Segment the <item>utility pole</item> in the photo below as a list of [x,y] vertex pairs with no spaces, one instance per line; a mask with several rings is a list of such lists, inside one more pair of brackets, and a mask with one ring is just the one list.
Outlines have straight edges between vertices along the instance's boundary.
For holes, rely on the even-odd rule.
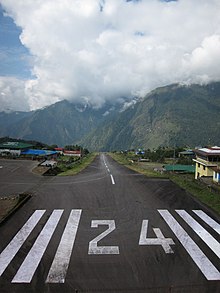
[[176,145],[174,143],[174,148],[173,161],[173,171],[174,173],[174,169],[175,155],[175,149]]

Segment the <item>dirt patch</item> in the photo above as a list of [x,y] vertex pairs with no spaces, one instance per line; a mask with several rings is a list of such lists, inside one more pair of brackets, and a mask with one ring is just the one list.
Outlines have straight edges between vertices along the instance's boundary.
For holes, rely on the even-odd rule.
[[34,174],[42,175],[46,173],[50,168],[51,167],[40,166],[35,167],[32,171]]
[[19,197],[17,196],[18,197],[6,198],[0,198],[0,221],[8,215],[12,209],[14,209],[19,202]]
[[17,196],[5,197],[1,197],[0,200],[0,224],[2,223],[10,216],[20,207],[31,197],[31,194],[20,194]]

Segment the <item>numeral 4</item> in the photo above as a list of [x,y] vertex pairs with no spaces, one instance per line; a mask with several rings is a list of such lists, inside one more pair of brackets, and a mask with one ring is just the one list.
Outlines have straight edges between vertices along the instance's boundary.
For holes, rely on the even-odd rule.
[[157,238],[147,238],[148,222],[148,220],[143,220],[142,225],[140,237],[139,241],[139,245],[161,245],[165,252],[166,253],[173,253],[173,251],[170,246],[175,244],[173,240],[170,238],[165,238],[160,229],[158,228],[153,228],[155,234]]

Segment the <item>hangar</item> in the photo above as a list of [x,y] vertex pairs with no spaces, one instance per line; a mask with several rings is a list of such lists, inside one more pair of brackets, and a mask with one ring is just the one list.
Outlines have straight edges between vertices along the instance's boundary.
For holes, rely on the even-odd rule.
[[22,142],[17,142],[11,141],[9,142],[5,142],[0,144],[0,155],[5,156],[7,155],[20,156],[21,152],[24,151],[28,150],[30,148],[34,146],[31,144],[24,143]]

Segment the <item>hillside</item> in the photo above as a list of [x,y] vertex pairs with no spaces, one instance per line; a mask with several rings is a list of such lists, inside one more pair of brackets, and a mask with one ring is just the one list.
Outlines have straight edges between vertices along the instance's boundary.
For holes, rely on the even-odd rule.
[[137,102],[136,104],[124,111],[120,111],[121,106],[113,107],[110,104],[100,109],[79,106],[66,101],[62,101],[40,110],[29,112],[24,112],[0,113],[0,136],[8,136],[30,140],[37,140],[49,144],[58,144],[60,147],[68,144],[78,144],[82,145],[90,150],[99,150],[104,151],[137,148],[148,148],[152,149],[161,146],[187,145],[192,147],[205,144],[220,145],[220,82],[216,82],[205,86],[195,85],[187,86],[183,86],[176,84],[163,87],[156,89]]
[[[48,144],[57,144],[61,146],[68,144],[73,144],[81,139],[85,135],[97,127],[97,125],[101,123],[104,118],[103,114],[110,108],[108,106],[98,110],[73,104],[67,101],[62,101],[55,104],[39,110],[27,113],[19,112],[14,113],[14,115],[17,119],[13,118],[13,113],[9,113],[1,112],[0,115],[0,136],[8,136],[30,140],[36,139],[37,140],[42,141]],[[10,124],[7,120],[11,120]]]
[[206,86],[193,85],[189,86],[172,85],[160,88],[153,91],[131,108],[121,113],[117,117],[114,121],[105,121],[104,125],[95,130],[81,142],[91,149],[108,150],[113,150],[137,148],[148,148],[152,149],[161,146],[185,145],[192,146],[208,144],[220,144],[220,83],[213,83]]

